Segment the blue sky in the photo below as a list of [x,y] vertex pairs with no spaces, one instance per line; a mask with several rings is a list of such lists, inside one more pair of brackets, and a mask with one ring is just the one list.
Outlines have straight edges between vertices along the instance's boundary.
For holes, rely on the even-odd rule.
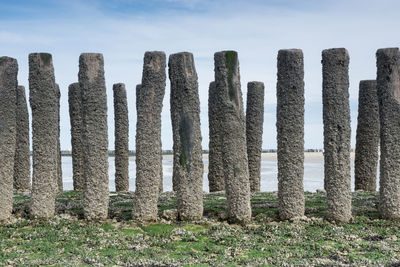
[[[19,63],[19,83],[25,86],[28,95],[28,54],[32,52],[52,52],[56,78],[61,90],[61,149],[70,149],[70,133],[67,92],[68,85],[77,81],[79,55],[83,52],[99,52],[104,54],[108,101],[109,147],[113,149],[114,140],[112,84],[122,82],[127,85],[130,125],[130,148],[134,149],[136,124],[135,85],[140,83],[144,51],[161,50],[169,54],[184,51],[193,52],[199,79],[203,147],[208,149],[208,128],[207,111],[208,85],[213,79],[213,53],[223,50],[237,50],[239,55],[242,89],[245,103],[248,81],[263,81],[266,88],[263,148],[276,148],[276,58],[279,49],[300,48],[304,51],[306,112],[305,117],[305,148],[323,148],[321,50],[334,47],[347,47],[350,55],[350,101],[352,120],[352,148],[355,144],[354,139],[356,128],[358,88],[359,80],[376,78],[375,53],[378,48],[399,46],[400,1],[392,0],[371,1],[351,0],[307,0],[303,1],[287,0],[216,0],[150,0],[146,1],[126,0],[14,0],[10,1],[0,0],[0,45],[4,55],[17,58]],[[162,129],[163,149],[172,149],[172,136],[169,108],[169,80],[167,86],[162,117]]]

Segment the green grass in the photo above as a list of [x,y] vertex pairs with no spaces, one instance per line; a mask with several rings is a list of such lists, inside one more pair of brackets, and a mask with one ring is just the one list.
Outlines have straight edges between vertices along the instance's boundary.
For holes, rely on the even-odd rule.
[[13,201],[20,201],[27,200],[30,198],[28,196],[22,195],[15,195],[13,199],[15,200]]
[[77,197],[82,195],[82,192],[80,191],[76,191],[73,190],[69,191],[65,191],[61,193],[58,194],[57,197],[62,198],[70,198]]
[[164,236],[170,234],[170,233],[174,228],[173,226],[166,224],[153,224],[146,226],[142,226],[142,230],[148,234],[154,236]]
[[[15,195],[14,199],[17,218],[14,222],[0,225],[0,265],[23,266],[51,265],[62,266],[77,266],[96,265],[100,266],[129,265],[205,266],[234,266],[241,265],[264,266],[384,266],[400,261],[400,226],[398,222],[381,220],[376,208],[377,200],[377,193],[353,192],[353,209],[354,219],[351,223],[335,225],[322,219],[326,213],[325,194],[305,192],[307,220],[295,222],[279,222],[278,217],[278,202],[276,193],[260,193],[252,195],[253,222],[246,226],[228,225],[218,213],[225,212],[226,200],[224,194],[210,194],[205,196],[204,209],[209,218],[198,222],[187,223],[174,221],[145,224],[131,221],[133,194],[113,194],[110,200],[110,217],[107,221],[95,223],[79,219],[82,210],[76,207],[76,203],[81,201],[81,193],[71,192],[60,193],[57,198],[57,204],[70,204],[72,208],[62,211],[72,214],[71,218],[59,216],[47,221],[30,220],[16,211],[25,210],[29,204],[29,196]],[[158,204],[160,211],[176,209],[176,196],[165,193]]]
[[129,236],[132,235],[143,233],[143,230],[139,229],[121,229],[120,231],[125,234]]
[[188,225],[183,226],[183,230],[184,229],[187,231],[195,233],[198,233],[206,231],[206,226],[202,225],[186,224]]
[[133,205],[133,201],[128,201],[130,202],[119,202],[115,203],[115,206],[122,207],[132,207]]
[[177,201],[176,197],[172,197],[162,202],[159,202],[158,205],[158,209],[162,211],[167,210],[176,209],[177,207]]

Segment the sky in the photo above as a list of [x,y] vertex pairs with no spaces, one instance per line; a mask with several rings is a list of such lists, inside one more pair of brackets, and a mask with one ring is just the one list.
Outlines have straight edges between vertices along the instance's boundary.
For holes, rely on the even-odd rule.
[[[135,150],[136,114],[135,86],[141,82],[144,52],[162,50],[168,55],[184,51],[193,53],[199,81],[202,141],[203,149],[208,149],[208,85],[214,78],[213,53],[224,50],[236,50],[239,55],[241,82],[244,103],[246,103],[247,83],[251,81],[263,81],[265,86],[263,149],[276,149],[276,108],[277,54],[280,49],[297,48],[303,50],[305,74],[305,148],[323,148],[322,99],[322,76],[321,53],[326,48],[345,47],[349,52],[350,101],[352,134],[352,147],[355,147],[359,80],[376,79],[376,65],[375,52],[379,48],[400,46],[400,15],[400,0],[302,0],[152,0],[142,1],[132,0],[0,0],[0,44],[2,55],[17,58],[19,65],[18,83],[25,86],[27,95],[29,95],[28,72],[28,54],[35,52],[48,52],[52,54],[56,80],[61,89],[61,150],[71,150],[68,102],[68,85],[77,81],[79,54],[86,52],[104,53],[105,73],[108,102],[109,149],[114,150],[114,121],[112,84],[125,82],[127,90],[130,129],[129,148]],[[162,115],[162,141],[164,150],[172,149],[172,133],[169,106],[169,79],[167,84]]]

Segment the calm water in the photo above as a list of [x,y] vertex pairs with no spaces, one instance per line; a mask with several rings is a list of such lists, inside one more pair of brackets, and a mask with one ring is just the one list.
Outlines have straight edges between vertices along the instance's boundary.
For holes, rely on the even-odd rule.
[[[304,166],[304,191],[315,191],[323,188],[323,178],[324,176],[323,161],[322,155],[316,158],[315,156],[310,160],[306,155]],[[261,191],[277,191],[278,187],[277,174],[277,164],[276,157],[263,155],[261,166]],[[163,155],[163,170],[164,178],[163,176],[164,191],[172,191],[172,155]],[[62,166],[63,172],[64,190],[73,190],[72,171],[72,157],[62,157]],[[115,172],[115,157],[109,157],[109,174],[110,180],[109,187],[111,191],[115,190],[114,178]],[[135,157],[130,157],[129,167],[130,185],[130,190],[135,191]],[[209,192],[207,175],[208,171],[208,159],[206,154],[203,158],[204,164],[203,187],[205,192]],[[352,185],[352,189],[354,189],[354,180],[353,159],[351,162]]]

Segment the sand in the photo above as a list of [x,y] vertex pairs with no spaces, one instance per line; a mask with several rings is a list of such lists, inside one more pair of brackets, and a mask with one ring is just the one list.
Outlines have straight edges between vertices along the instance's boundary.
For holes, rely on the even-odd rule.
[[[324,170],[323,165],[324,160],[322,152],[305,152],[304,171],[304,187],[305,191],[314,192],[319,189],[323,189]],[[261,172],[261,191],[265,191],[268,192],[277,190],[278,183],[277,178],[277,153],[262,153]],[[172,181],[173,155],[163,155],[164,191],[172,191]],[[64,190],[73,190],[72,177],[72,157],[62,157],[63,167]],[[129,189],[133,191],[135,190],[135,157],[130,157],[129,160]],[[114,163],[115,157],[109,157],[109,164],[110,190],[114,191],[115,189],[114,179],[115,173]],[[203,158],[204,165],[203,184],[203,190],[208,193],[208,182],[207,178],[208,168],[208,155],[204,153]],[[354,190],[354,153],[351,153],[351,160],[352,190]]]

